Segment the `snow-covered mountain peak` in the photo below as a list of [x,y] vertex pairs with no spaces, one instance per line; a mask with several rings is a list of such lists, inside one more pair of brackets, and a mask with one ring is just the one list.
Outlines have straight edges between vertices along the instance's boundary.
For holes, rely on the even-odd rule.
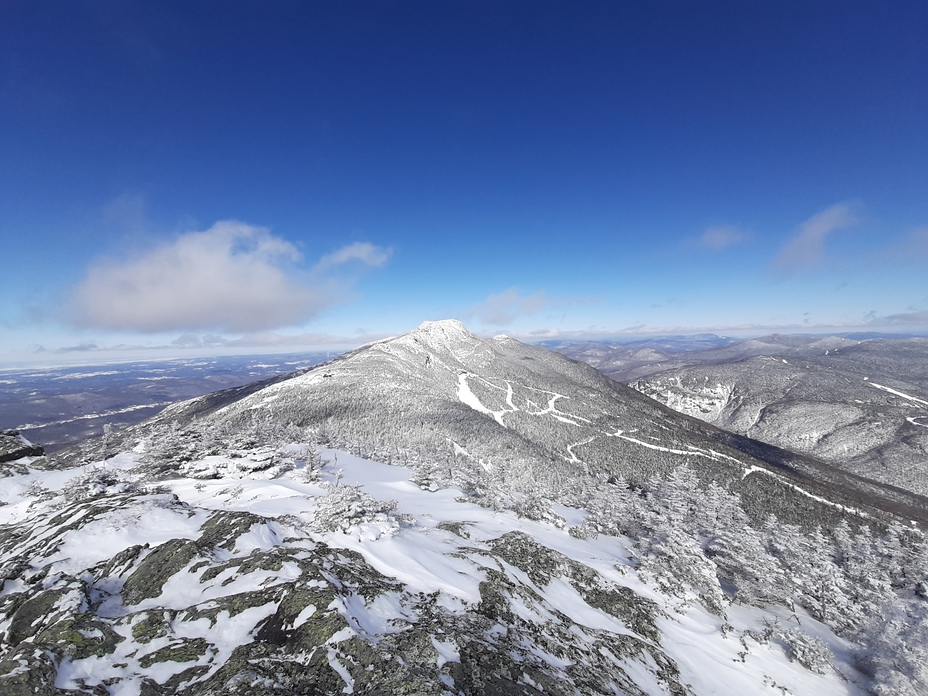
[[427,351],[440,353],[449,352],[454,355],[457,349],[472,349],[483,341],[468,331],[464,324],[457,320],[447,319],[448,320],[429,321],[423,322],[414,330],[396,339],[401,344],[411,348],[416,352],[420,352],[424,347]]
[[445,320],[427,321],[421,323],[411,334],[420,337],[439,337],[444,339],[457,338],[473,338],[473,334],[470,333],[463,323],[458,320],[450,319]]
[[[538,490],[574,490],[590,477],[600,481],[620,475],[631,485],[645,486],[655,474],[668,474],[684,463],[702,480],[718,482],[737,493],[748,492],[748,512],[759,521],[772,511],[769,500],[776,500],[776,515],[794,524],[815,516],[838,517],[847,509],[875,515],[885,504],[904,511],[908,520],[928,520],[928,502],[875,489],[868,482],[865,495],[857,482],[838,470],[677,416],[645,395],[553,352],[512,339],[484,339],[470,333],[459,321],[431,321],[404,335],[374,343],[299,374],[199,398],[169,408],[139,434],[168,423],[194,423],[221,432],[238,432],[259,420],[263,427],[306,429],[323,442],[391,461],[420,463],[447,482],[467,488],[493,467],[516,491],[526,479]],[[720,387],[711,397],[721,409],[732,393]],[[773,372],[775,367],[792,370],[794,365],[777,362],[760,372]],[[785,489],[790,504],[781,501]]]

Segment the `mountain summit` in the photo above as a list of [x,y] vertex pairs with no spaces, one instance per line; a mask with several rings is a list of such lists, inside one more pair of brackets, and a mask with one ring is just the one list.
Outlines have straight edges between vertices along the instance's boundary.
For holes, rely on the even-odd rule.
[[476,339],[474,335],[470,333],[463,323],[458,320],[450,319],[444,320],[424,321],[413,331],[406,335],[410,337],[420,339],[427,338],[435,340],[440,340],[448,342],[465,340]]

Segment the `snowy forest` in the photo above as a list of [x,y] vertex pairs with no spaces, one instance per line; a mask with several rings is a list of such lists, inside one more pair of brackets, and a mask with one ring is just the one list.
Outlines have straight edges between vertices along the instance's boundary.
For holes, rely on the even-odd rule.
[[[823,640],[795,613],[798,607],[855,646],[850,660],[873,680],[869,690],[877,695],[916,696],[928,691],[928,538],[915,526],[847,514],[832,526],[788,524],[771,514],[758,524],[745,512],[740,497],[715,482],[703,483],[685,463],[665,475],[654,474],[644,485],[630,485],[621,477],[560,479],[529,478],[515,466],[484,467],[462,454],[437,460],[433,452],[393,450],[391,459],[414,469],[413,481],[426,491],[457,487],[470,502],[564,528],[567,523],[557,512],[559,505],[582,509],[588,513],[580,524],[567,527],[568,534],[579,539],[608,535],[624,539],[638,572],[651,579],[681,606],[694,601],[723,619],[731,606],[785,606],[793,612],[788,621],[772,620],[766,630],[738,636],[747,651],[751,642],[779,641],[799,664],[819,674],[834,669],[834,658]],[[314,451],[312,445],[334,446],[376,460],[377,452],[335,437],[330,429],[302,429],[255,417],[248,426],[228,433],[212,428],[165,426],[151,432],[142,465],[152,474],[163,474],[237,447],[286,451],[285,443],[304,442],[303,454]],[[352,485],[334,486],[316,513],[320,529],[346,529],[361,522],[389,518],[395,502],[375,500]],[[261,468],[274,467],[275,474],[295,465],[290,457],[264,459]],[[219,472],[194,465],[186,474],[210,479]],[[322,465],[318,457],[311,457],[310,472]]]

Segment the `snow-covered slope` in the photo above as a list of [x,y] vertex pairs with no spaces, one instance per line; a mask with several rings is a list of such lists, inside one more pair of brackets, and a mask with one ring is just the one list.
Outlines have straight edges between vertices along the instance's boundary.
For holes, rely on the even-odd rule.
[[367,461],[347,453],[292,445],[274,451],[282,467],[269,474],[263,448],[227,452],[189,463],[188,473],[203,472],[225,457],[224,476],[207,479],[179,476],[146,485],[141,453],[127,453],[71,471],[25,473],[5,479],[0,510],[0,691],[4,694],[298,694],[385,693],[448,694],[858,694],[866,679],[851,663],[852,645],[801,609],[706,604],[684,580],[668,591],[660,576],[641,563],[643,548],[626,537],[570,535],[565,527],[582,523],[588,512],[559,506],[560,525],[473,506],[457,488],[426,491],[411,482],[411,470]]
[[[634,388],[679,411],[740,434],[815,457],[846,470],[928,496],[928,395],[918,382],[906,382],[901,376],[913,368],[909,362],[920,354],[915,352],[895,367],[875,359],[872,364],[866,361],[879,355],[873,348],[864,356],[841,357],[831,354],[835,347],[818,347],[823,354],[813,357],[760,356],[734,362],[692,366],[654,374],[631,383]],[[921,346],[921,365],[928,359],[928,342],[907,341],[908,353]]]
[[[919,529],[892,517],[888,489],[877,488],[868,502],[864,482],[678,414],[572,360],[506,338],[478,339],[456,322],[432,322],[405,336],[379,342],[311,370],[181,403],[144,425],[53,458],[30,456],[10,462],[0,488],[0,694],[23,694],[465,694],[797,694],[921,693],[928,687],[928,545]],[[916,516],[921,501],[911,495],[897,507]]]
[[714,480],[743,494],[750,513],[759,522],[769,514],[800,523],[835,521],[837,509],[859,509],[872,516],[884,507],[928,524],[928,501],[856,479],[835,468],[707,426],[695,419],[682,417],[641,394],[557,353],[503,337],[481,339],[471,334],[457,321],[428,322],[409,334],[370,345],[288,379],[218,393],[175,405],[129,436],[151,433],[156,428],[196,422],[218,432],[237,432],[272,427],[309,428],[323,441],[388,462],[416,465],[421,479],[454,484],[479,493],[490,479],[549,497],[552,490],[565,499],[582,497],[585,482],[620,476],[637,487],[686,463],[704,480]]

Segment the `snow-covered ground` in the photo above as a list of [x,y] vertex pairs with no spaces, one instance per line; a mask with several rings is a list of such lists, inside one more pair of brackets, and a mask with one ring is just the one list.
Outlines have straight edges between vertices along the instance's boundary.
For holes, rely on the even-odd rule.
[[[342,680],[342,693],[363,692],[356,667],[339,647],[355,636],[367,640],[415,628],[421,611],[409,597],[436,595],[436,607],[457,618],[486,602],[487,580],[502,573],[516,589],[507,599],[515,619],[542,632],[555,624],[569,626],[581,648],[600,651],[646,694],[669,693],[652,658],[616,655],[593,640],[592,635],[632,636],[651,644],[676,664],[680,684],[688,684],[694,694],[857,694],[860,676],[850,664],[847,644],[802,611],[730,605],[722,618],[699,604],[669,596],[637,569],[632,540],[622,537],[575,538],[563,527],[469,504],[457,488],[425,491],[411,481],[414,472],[329,449],[318,449],[323,465],[311,465],[306,446],[292,445],[275,453],[295,464],[291,470],[255,470],[266,461],[266,452],[211,456],[185,465],[194,476],[163,479],[150,494],[129,493],[142,452],[131,452],[69,471],[31,471],[4,479],[0,492],[0,526],[30,530],[14,545],[3,548],[7,563],[30,549],[32,572],[43,569],[45,591],[61,586],[65,578],[84,578],[119,555],[142,547],[141,556],[165,544],[201,538],[204,526],[217,513],[248,513],[257,517],[228,544],[196,556],[168,577],[159,591],[133,604],[118,594],[132,575],[117,568],[89,583],[90,597],[96,597],[95,628],[85,629],[87,639],[113,631],[113,650],[100,654],[67,656],[59,663],[54,685],[65,690],[105,685],[110,694],[136,694],[145,679],[181,690],[216,675],[238,647],[255,641],[260,627],[279,610],[281,600],[269,600],[234,613],[225,608],[212,620],[208,612],[237,594],[264,591],[298,581],[302,571],[296,560],[324,546],[358,553],[370,567],[393,582],[392,589],[367,600],[363,589],[339,593],[328,608],[308,604],[286,629],[293,632],[318,613],[334,609],[346,625],[326,640],[328,665]],[[516,532],[538,547],[593,571],[598,588],[629,588],[637,598],[654,602],[657,635],[652,637],[592,603],[569,573],[552,567],[543,581],[498,551],[499,540]],[[834,668],[818,675],[793,660],[784,642],[758,638],[774,620],[825,641],[834,657]],[[356,488],[376,501],[397,501],[392,510],[358,517],[334,531],[322,531],[320,516],[333,491]],[[436,656],[434,669],[447,693],[459,693],[449,669],[461,660],[462,638],[428,629]],[[96,505],[68,505],[63,501],[92,478],[111,480]],[[554,671],[574,669],[575,657],[553,654],[534,644],[528,651]],[[245,560],[287,549],[278,568],[242,569]],[[4,580],[0,600],[29,591],[24,575]],[[571,526],[582,523],[588,512],[560,505],[556,511]],[[167,627],[143,642],[143,628],[163,614]],[[11,631],[16,612],[0,621],[0,631]],[[337,582],[335,570],[329,580],[312,579],[310,587]],[[207,575],[214,566],[225,569],[207,582]],[[56,611],[76,596],[63,594]],[[520,684],[529,685],[533,680],[527,671]],[[176,677],[192,674],[178,687]],[[523,658],[512,657],[513,670]]]

